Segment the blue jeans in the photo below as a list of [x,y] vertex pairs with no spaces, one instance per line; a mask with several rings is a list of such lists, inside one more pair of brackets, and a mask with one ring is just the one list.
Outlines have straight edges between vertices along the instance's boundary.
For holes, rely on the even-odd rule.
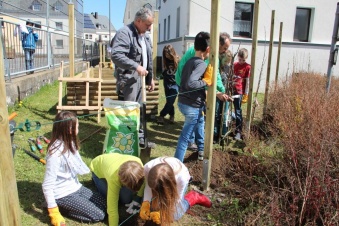
[[184,197],[185,197],[185,192],[186,194],[188,184],[187,183],[184,190],[186,191],[183,193],[183,197],[181,197],[181,200],[177,209],[176,208],[176,213],[174,214],[174,218],[175,220],[179,220],[186,212],[190,207],[189,203],[188,202]]
[[170,116],[174,116],[175,111],[174,106],[175,101],[177,97],[178,91],[178,87],[175,83],[175,85],[166,85],[164,84],[165,93],[166,97],[166,103],[162,110],[161,109],[160,116],[165,117],[168,113]]
[[204,107],[196,108],[178,102],[178,106],[180,111],[185,117],[185,122],[178,140],[178,142],[176,150],[174,157],[178,158],[179,160],[183,162],[183,161],[186,151],[189,142],[190,142],[193,131],[195,131],[195,138],[196,144],[198,148],[198,151],[203,151],[204,149],[204,122],[205,124],[203,113]]
[[24,49],[25,58],[26,68],[27,71],[30,70],[34,69],[34,54],[35,50],[31,49]]
[[242,95],[241,94],[239,98],[234,98],[233,102],[235,113],[236,123],[236,127],[235,132],[237,133],[241,133],[242,131],[242,125],[243,121],[242,114],[241,103],[242,99]]
[[[98,178],[92,171],[92,178],[95,185],[98,191],[105,199],[106,201],[107,197],[107,192],[108,188],[106,179],[102,178]],[[124,204],[128,204],[128,203],[132,202],[134,192],[126,187],[122,186],[124,187],[121,187],[119,195],[119,201]]]

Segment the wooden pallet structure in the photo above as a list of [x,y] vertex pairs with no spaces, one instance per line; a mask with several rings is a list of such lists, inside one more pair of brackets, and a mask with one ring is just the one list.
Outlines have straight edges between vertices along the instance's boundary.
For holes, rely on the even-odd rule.
[[[98,123],[100,123],[102,107],[101,99],[102,69],[100,64],[99,66],[99,72],[97,77],[93,77],[93,68],[89,68],[89,61],[86,65],[86,69],[80,76],[70,77],[63,77],[63,73],[64,65],[61,61],[60,70],[60,77],[58,78],[59,84],[59,102],[57,107],[58,111],[66,110],[79,112],[78,111],[97,111],[97,119]],[[67,105],[63,105],[63,85],[64,81],[66,83],[67,91]],[[69,94],[68,91],[70,89],[74,90],[73,94],[73,98],[71,102],[68,101]],[[96,101],[93,101],[94,97],[91,96],[91,92],[94,88],[97,92]]]
[[[100,122],[100,117],[104,115],[102,104],[105,97],[115,100],[119,100],[116,91],[116,80],[113,74],[115,69],[111,67],[111,63],[101,63],[94,68],[87,66],[86,70],[80,76],[70,77],[63,77],[62,73],[63,64],[61,64],[59,82],[59,103],[57,107],[58,110],[68,110],[75,111],[77,115],[92,114],[98,113],[98,122]],[[151,117],[158,114],[159,94],[159,82],[155,79],[155,90],[152,92],[147,92],[146,105],[146,114]],[[65,97],[66,101],[65,105],[62,105],[63,97],[63,83],[66,82],[66,92]]]

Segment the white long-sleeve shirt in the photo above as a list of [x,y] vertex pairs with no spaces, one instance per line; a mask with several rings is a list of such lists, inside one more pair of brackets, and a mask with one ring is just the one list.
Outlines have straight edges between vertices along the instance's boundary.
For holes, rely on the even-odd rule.
[[[46,155],[46,167],[44,180],[42,186],[43,191],[47,204],[48,208],[52,208],[57,206],[56,202],[55,200],[66,196],[75,192],[81,188],[82,186],[77,177],[77,174],[89,173],[91,171],[89,169],[82,160],[78,151],[74,155],[69,151],[62,155],[61,154],[65,146],[61,143],[60,147],[52,152],[54,153]],[[54,145],[59,145],[60,141],[56,141]]]
[[144,171],[146,182],[144,193],[144,201],[148,201],[151,202],[152,198],[152,192],[147,182],[148,176],[148,174],[151,168],[161,163],[165,162],[169,164],[173,170],[175,175],[175,177],[177,184],[177,189],[180,199],[184,196],[185,192],[185,188],[186,188],[190,178],[190,176],[189,172],[187,168],[181,161],[176,158],[172,157],[160,157],[150,161],[144,165]]

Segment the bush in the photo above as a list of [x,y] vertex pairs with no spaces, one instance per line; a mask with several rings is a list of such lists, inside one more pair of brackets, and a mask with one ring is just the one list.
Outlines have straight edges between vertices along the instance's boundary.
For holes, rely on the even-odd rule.
[[278,86],[269,96],[267,127],[274,137],[278,137],[283,149],[282,159],[279,163],[276,180],[272,184],[272,188],[270,208],[271,218],[275,225],[338,225],[339,221],[338,211],[339,205],[339,197],[338,193],[339,187],[338,179],[339,171],[338,159],[339,153],[339,80],[332,79],[330,94],[326,94],[326,77],[314,74],[299,73],[293,75],[291,80]]

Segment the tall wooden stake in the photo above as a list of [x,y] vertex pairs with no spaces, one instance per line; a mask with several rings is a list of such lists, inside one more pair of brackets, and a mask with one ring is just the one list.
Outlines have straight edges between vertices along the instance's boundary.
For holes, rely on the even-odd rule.
[[74,9],[74,5],[73,3],[69,3],[68,7],[69,19],[69,69],[70,77],[74,77],[75,69],[75,54],[74,34],[75,22]]
[[263,111],[263,115],[266,115],[267,105],[270,82],[271,67],[272,49],[273,51],[274,36],[274,32],[275,14],[275,10],[272,10],[271,21],[270,38],[269,51],[268,58],[267,71],[266,80],[265,91],[264,102]]
[[1,156],[0,159],[0,225],[20,226],[21,224],[19,203],[17,186],[16,181],[12,152],[9,127],[8,112],[6,98],[5,77],[3,47],[2,40],[0,36],[0,100],[0,134],[1,132],[0,141],[1,146],[0,151]]
[[160,11],[156,10],[154,12],[153,30],[153,75],[154,79],[156,77],[157,69],[157,53],[158,45],[157,47],[158,39],[158,22],[159,12]]
[[248,137],[250,133],[250,132],[252,109],[253,86],[254,80],[254,75],[256,63],[256,52],[258,40],[257,38],[259,10],[259,0],[255,0],[254,9],[254,13],[253,32],[252,43],[251,62],[251,70],[249,92],[247,107],[247,113],[246,120],[247,118],[247,123],[246,128],[247,126]]
[[213,74],[213,82],[212,86],[208,87],[207,94],[206,118],[205,131],[204,156],[203,165],[203,169],[202,182],[204,190],[208,190],[210,183],[210,179],[213,150],[213,144],[214,122],[215,109],[216,95],[216,87],[217,75],[219,47],[219,35],[220,13],[220,0],[211,0],[211,27],[210,31],[211,39],[211,49],[209,57],[210,63],[214,67]]
[[280,22],[279,40],[278,50],[277,57],[276,69],[275,82],[275,88],[277,87],[279,72],[280,62],[280,58],[282,43],[282,34],[283,26],[283,22]]

